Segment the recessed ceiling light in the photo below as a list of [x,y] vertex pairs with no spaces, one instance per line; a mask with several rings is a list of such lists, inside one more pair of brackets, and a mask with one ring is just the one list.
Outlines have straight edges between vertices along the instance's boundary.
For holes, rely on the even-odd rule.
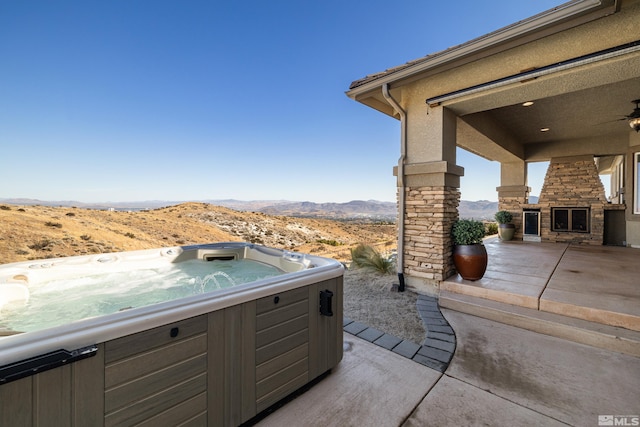
[[546,128],[541,128],[540,131],[542,132],[546,132],[550,130],[550,128],[548,128],[544,127]]
[[526,101],[528,102],[524,102],[522,105],[522,106],[527,107],[532,105],[535,103],[532,101]]

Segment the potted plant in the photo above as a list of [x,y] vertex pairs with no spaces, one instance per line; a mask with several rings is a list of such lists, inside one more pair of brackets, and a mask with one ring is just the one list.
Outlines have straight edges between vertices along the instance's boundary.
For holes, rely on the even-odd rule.
[[481,221],[464,219],[455,222],[452,229],[452,236],[454,244],[453,257],[454,264],[458,272],[463,279],[473,281],[481,279],[485,273],[488,261],[487,251],[482,242],[485,232],[484,224]]
[[515,225],[511,223],[513,216],[510,211],[502,210],[495,213],[495,220],[499,223],[498,229],[498,233],[500,240],[505,241],[512,240],[515,232]]

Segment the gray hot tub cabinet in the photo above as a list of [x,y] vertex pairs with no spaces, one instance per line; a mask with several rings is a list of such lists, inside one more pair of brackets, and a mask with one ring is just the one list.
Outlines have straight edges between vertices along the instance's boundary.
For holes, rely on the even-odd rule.
[[[342,357],[342,276],[273,295],[98,344],[95,356],[17,380],[0,386],[0,426],[115,426],[144,425],[235,426],[241,424],[337,365]],[[332,298],[321,302],[321,293]]]

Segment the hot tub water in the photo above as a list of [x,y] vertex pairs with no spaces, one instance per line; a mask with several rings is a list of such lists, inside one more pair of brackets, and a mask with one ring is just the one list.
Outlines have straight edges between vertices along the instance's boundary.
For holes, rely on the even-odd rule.
[[215,260],[211,261],[191,260],[149,268],[111,272],[99,274],[39,281],[28,285],[29,293],[28,298],[11,300],[0,307],[0,326],[14,331],[29,332],[60,325],[79,320],[108,314],[176,299],[210,292],[283,274],[284,272],[276,267],[253,260],[240,259],[238,260]]

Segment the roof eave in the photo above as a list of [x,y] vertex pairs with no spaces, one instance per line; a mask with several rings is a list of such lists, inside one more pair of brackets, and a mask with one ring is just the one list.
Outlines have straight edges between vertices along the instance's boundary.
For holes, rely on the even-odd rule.
[[[447,66],[449,68],[464,59],[503,45],[510,45],[506,48],[514,47],[508,43],[564,22],[580,18],[575,26],[585,22],[584,17],[588,15],[586,21],[604,16],[614,12],[617,6],[617,0],[573,0],[557,7],[465,43],[428,56],[410,65],[386,72],[377,73],[366,82],[358,85],[358,81],[367,80],[367,77],[354,81],[346,94],[351,98],[360,102],[370,94],[378,94],[382,85],[387,84],[391,87],[401,81],[414,80],[415,76]],[[590,16],[595,12],[597,16]]]

